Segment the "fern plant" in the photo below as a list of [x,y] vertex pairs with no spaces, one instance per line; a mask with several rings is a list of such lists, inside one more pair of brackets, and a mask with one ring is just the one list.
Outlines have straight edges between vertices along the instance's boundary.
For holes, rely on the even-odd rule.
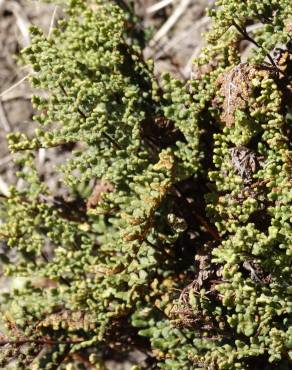
[[[33,97],[32,102],[39,113],[35,117],[38,126],[33,137],[15,133],[8,136],[10,148],[15,154],[25,185],[21,191],[11,187],[9,197],[1,197],[1,215],[0,236],[4,244],[1,257],[5,274],[18,279],[18,286],[1,295],[2,322],[0,336],[2,368],[29,369],[103,369],[105,353],[127,353],[136,348],[148,352],[146,363],[133,368],[194,369],[289,369],[291,365],[291,306],[289,282],[291,278],[291,162],[290,139],[292,78],[291,27],[292,6],[290,1],[220,0],[211,12],[213,27],[207,36],[208,46],[194,63],[192,79],[184,83],[165,74],[159,82],[155,77],[152,62],[143,59],[143,35],[136,32],[134,14],[119,2],[98,0],[67,0],[66,15],[48,38],[38,28],[32,28],[32,44],[22,52],[22,60],[33,67],[32,85],[45,93]],[[41,179],[35,161],[37,150],[66,144],[73,148],[68,159],[58,170],[69,193],[68,197],[58,198]],[[247,61],[240,54],[242,42],[253,44]]]

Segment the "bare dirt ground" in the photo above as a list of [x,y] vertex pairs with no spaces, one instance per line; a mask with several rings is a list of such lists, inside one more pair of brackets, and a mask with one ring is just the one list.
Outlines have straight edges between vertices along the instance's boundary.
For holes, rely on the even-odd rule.
[[[17,169],[8,150],[6,136],[10,132],[18,131],[25,132],[31,132],[36,126],[32,119],[34,112],[29,99],[33,93],[28,81],[30,71],[28,67],[19,65],[18,57],[21,50],[30,44],[29,25],[38,25],[47,35],[62,15],[62,9],[58,6],[33,0],[0,0],[0,194],[8,194],[9,185],[15,185],[21,189],[21,182],[17,180],[15,174]],[[136,11],[141,18],[141,26],[147,29],[150,41],[144,51],[145,57],[154,59],[157,76],[166,71],[183,80],[190,78],[192,59],[198,55],[204,44],[202,33],[208,29],[210,22],[209,18],[205,16],[205,7],[214,5],[214,0],[135,0]],[[56,175],[55,166],[61,163],[66,155],[66,149],[40,150],[38,154],[38,165],[45,181],[56,191],[60,191],[59,181]],[[130,369],[134,363],[143,362],[145,355],[139,352],[135,352],[125,361],[115,361],[109,358],[107,365],[107,369],[124,370]],[[0,287],[7,288],[7,281],[0,280]]]

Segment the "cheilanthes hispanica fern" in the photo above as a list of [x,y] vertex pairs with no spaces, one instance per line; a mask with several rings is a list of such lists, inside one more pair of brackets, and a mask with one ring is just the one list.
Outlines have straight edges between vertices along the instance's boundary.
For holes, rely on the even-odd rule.
[[[38,113],[35,117],[37,128],[33,137],[13,133],[8,138],[10,149],[15,155],[25,187],[20,190],[11,187],[9,196],[1,198],[0,238],[4,241],[1,256],[5,274],[17,280],[17,286],[1,295],[2,324],[0,336],[2,368],[31,369],[102,369],[104,355],[109,351],[125,354],[138,347],[149,354],[144,368],[181,369],[289,369],[291,365],[291,287],[291,157],[290,144],[292,113],[292,43],[292,5],[290,1],[220,0],[209,14],[213,19],[213,27],[207,36],[208,45],[193,66],[192,79],[185,83],[164,74],[159,82],[155,76],[152,62],[143,59],[141,33],[136,33],[133,13],[113,1],[93,0],[66,0],[66,15],[48,37],[36,28],[32,28],[32,44],[22,52],[22,60],[33,67],[31,82],[42,94],[33,97],[32,102]],[[66,146],[72,149],[69,157],[58,170],[69,195],[62,198],[51,192],[37,171],[35,155],[39,149]],[[240,53],[244,41],[249,43],[250,51],[247,57]]]

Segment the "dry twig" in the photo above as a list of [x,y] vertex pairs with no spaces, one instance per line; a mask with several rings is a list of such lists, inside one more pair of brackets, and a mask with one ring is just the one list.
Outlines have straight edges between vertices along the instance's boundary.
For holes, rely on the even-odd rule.
[[8,119],[7,119],[5,111],[2,103],[0,98],[0,122],[5,132],[7,133],[11,131],[11,128]]
[[50,26],[48,34],[48,38],[50,37],[54,27],[57,13],[58,7],[59,6],[55,6],[52,16],[50,24]]
[[1,98],[8,93],[13,90],[26,80],[30,75],[31,74],[28,74],[26,75],[13,85],[9,87],[9,88],[5,90],[0,94],[0,98]]
[[23,10],[19,3],[15,1],[11,1],[6,4],[5,3],[5,8],[13,13],[16,19],[16,23],[22,35],[23,42],[23,46],[25,47],[29,45],[31,41],[29,31],[30,23]]
[[173,3],[173,0],[162,0],[147,8],[146,12],[149,14],[154,13]]
[[177,7],[174,10],[172,14],[157,32],[152,39],[149,44],[152,46],[158,43],[159,40],[161,39],[172,29],[179,19],[182,16],[189,6],[191,2],[191,0],[181,0]]
[[1,176],[0,177],[0,192],[5,196],[9,196],[9,187],[5,181],[3,180]]

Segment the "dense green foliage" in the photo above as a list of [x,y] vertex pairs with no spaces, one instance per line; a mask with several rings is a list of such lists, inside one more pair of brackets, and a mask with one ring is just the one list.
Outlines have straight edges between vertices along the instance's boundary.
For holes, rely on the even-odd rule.
[[[291,365],[291,223],[291,157],[290,144],[292,113],[292,4],[290,0],[220,0],[211,12],[213,27],[207,36],[208,45],[194,65],[192,79],[185,84],[165,74],[159,82],[154,75],[152,62],[142,59],[143,35],[135,31],[134,16],[109,0],[67,0],[67,15],[49,37],[34,27],[32,45],[23,51],[23,60],[33,67],[32,85],[47,93],[33,97],[33,104],[40,113],[35,118],[38,126],[33,137],[13,133],[8,138],[11,150],[15,152],[25,188],[20,191],[11,187],[9,197],[2,197],[0,235],[4,242],[1,254],[5,274],[17,279],[17,286],[1,295],[2,326],[0,335],[2,368],[28,369],[101,369],[105,352],[126,353],[136,347],[151,352],[146,368],[179,369],[289,369]],[[56,197],[41,179],[35,166],[35,154],[39,148],[73,147],[70,157],[59,170],[69,194],[67,198]],[[240,52],[243,41],[253,45],[246,61],[242,60]]]

